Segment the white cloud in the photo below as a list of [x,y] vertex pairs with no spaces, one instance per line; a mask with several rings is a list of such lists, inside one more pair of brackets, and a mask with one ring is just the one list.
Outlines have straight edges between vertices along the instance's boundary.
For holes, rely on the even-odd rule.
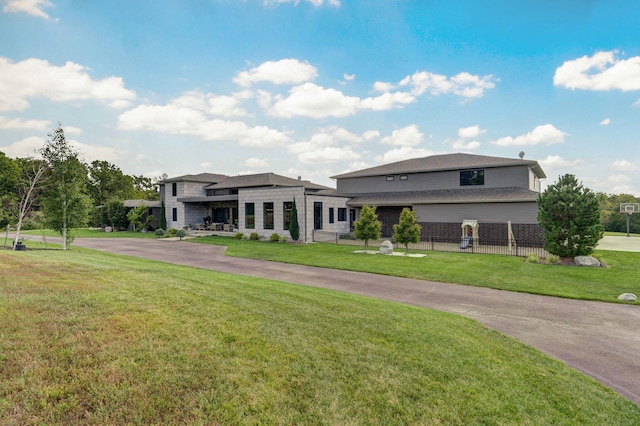
[[341,161],[351,161],[360,158],[360,155],[356,153],[348,146],[342,147],[328,147],[317,148],[314,150],[304,152],[298,155],[298,160],[304,163],[310,164],[327,163],[331,163]]
[[304,116],[313,118],[336,117],[343,117],[355,114],[360,102],[360,98],[347,96],[335,89],[326,89],[310,82],[299,86],[293,87],[286,98],[280,95],[275,96],[275,103],[269,112],[271,114],[279,117],[290,118],[294,116]]
[[403,128],[396,130],[394,130],[390,136],[385,137],[380,140],[381,143],[395,146],[410,147],[415,146],[421,143],[424,139],[424,134],[420,132],[416,125],[410,125]]
[[467,141],[462,139],[453,142],[452,147],[457,150],[473,150],[478,149],[481,145],[482,144],[478,141]]
[[373,86],[374,91],[385,93],[392,91],[396,87],[392,84],[387,82],[384,82],[376,81]]
[[208,114],[226,117],[241,116],[246,116],[247,112],[242,108],[238,107],[239,101],[252,96],[250,92],[244,91],[239,92],[231,96],[221,95],[217,95],[209,93],[203,93],[196,91],[190,91],[171,101],[170,103],[179,107],[184,107],[209,113]]
[[[406,77],[398,83],[399,86],[409,86],[413,95],[418,96],[423,94],[428,91],[433,95],[437,95],[451,93],[468,98],[474,98],[483,96],[485,89],[490,89],[495,87],[494,78],[492,75],[480,76],[464,72],[458,74],[449,78],[444,75],[436,74],[424,71],[420,71]],[[391,84],[378,82],[373,86],[379,90],[382,89],[389,89],[395,86]]]
[[380,136],[380,132],[376,130],[370,130],[363,133],[362,136],[366,142],[367,141],[372,140],[377,138]]
[[472,126],[458,129],[458,134],[460,137],[465,139],[470,138],[476,138],[482,134],[486,132],[486,130],[485,129],[481,129],[477,124],[476,126]]
[[556,69],[554,77],[554,85],[574,89],[601,91],[615,89],[625,91],[640,90],[640,55],[624,60],[616,58],[616,51],[599,52],[590,57],[584,56],[580,58],[564,62],[561,66]]
[[349,75],[349,74],[344,73],[343,76],[344,80],[347,81],[351,81],[355,79],[356,75],[354,74]]
[[362,109],[369,109],[375,111],[387,110],[402,106],[416,101],[416,98],[411,94],[403,92],[396,92],[394,93],[384,93],[379,96],[366,98],[361,100],[358,107]]
[[393,150],[388,151],[382,155],[376,157],[375,160],[379,163],[389,163],[413,158],[417,158],[429,156],[436,153],[432,151],[427,149],[418,149],[408,146],[402,146],[402,147],[391,149]]
[[283,133],[265,126],[250,127],[245,122],[216,119],[210,119],[201,111],[187,107],[182,107],[172,104],[163,106],[155,105],[141,105],[120,115],[118,121],[118,128],[122,130],[140,130],[178,134],[195,135],[204,140],[215,141],[236,142],[243,146],[262,147],[272,147],[281,145],[289,141],[289,137]]
[[275,84],[287,84],[291,85],[298,84],[314,79],[317,75],[317,69],[313,66],[306,62],[302,62],[296,59],[283,59],[276,61],[268,61],[247,71],[240,72],[233,80],[236,84],[244,87],[248,87],[255,83],[266,81]]
[[491,143],[501,146],[515,146],[536,145],[542,143],[549,145],[557,143],[563,143],[566,133],[559,130],[550,124],[546,124],[538,126],[532,131],[526,134],[515,137],[507,136],[494,141]]
[[[98,145],[91,145],[82,143],[72,139],[66,138],[69,143],[80,155],[85,161],[90,162],[96,160],[105,160],[114,163],[128,158],[128,152],[117,147],[110,147]],[[40,158],[38,151],[45,145],[45,139],[38,137],[28,137],[4,147],[0,147],[0,151],[5,152],[6,155],[13,158],[20,157],[29,157]],[[68,128],[64,128],[66,134]]]
[[613,161],[612,166],[613,168],[620,171],[634,171],[639,169],[638,165],[632,163],[625,159],[621,160]]
[[47,7],[51,7],[54,5],[48,0],[6,0],[6,4],[3,9],[3,12],[8,13],[27,13],[27,14],[49,20],[50,16],[41,9]]
[[599,123],[601,126],[605,126],[610,124],[611,122],[610,118],[606,118],[604,119]]
[[4,152],[8,157],[16,158],[19,157],[40,157],[37,152],[44,144],[44,139],[39,137],[28,137],[15,142],[10,145],[2,147],[0,145],[0,151]]
[[636,107],[640,106],[640,99],[638,100],[632,104],[632,106],[636,106]]
[[247,167],[251,168],[260,169],[264,169],[268,167],[269,167],[269,163],[266,160],[254,157],[253,157],[246,159],[243,164]]
[[107,103],[114,107],[123,107],[136,98],[135,92],[124,88],[123,80],[119,77],[110,77],[100,80],[92,80],[87,73],[87,69],[81,65],[69,62],[60,67],[55,66],[44,60],[33,58],[15,63],[4,57],[0,57],[0,111],[23,110],[29,107],[28,98],[41,97],[57,102],[65,102],[83,100],[95,100]]
[[564,169],[572,169],[578,166],[583,163],[583,159],[569,160],[565,159],[559,156],[553,156],[549,155],[546,159],[539,160],[540,165],[545,169],[553,170]]
[[47,120],[25,120],[18,118],[14,119],[10,119],[4,116],[0,116],[0,129],[5,130],[34,130],[45,131],[50,127],[51,121]]

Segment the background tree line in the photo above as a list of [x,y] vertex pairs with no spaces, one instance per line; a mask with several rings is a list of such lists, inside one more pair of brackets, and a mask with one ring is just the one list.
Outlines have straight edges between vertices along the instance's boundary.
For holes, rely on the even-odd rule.
[[67,230],[80,227],[110,225],[118,228],[127,227],[129,223],[123,201],[128,199],[159,200],[156,181],[143,176],[124,174],[119,167],[106,161],[84,162],[77,151],[66,140],[61,124],[51,132],[38,151],[40,158],[29,157],[12,159],[0,151],[0,230],[10,225],[14,227],[20,226],[29,229],[45,227],[59,231],[65,241],[71,238],[66,235]]

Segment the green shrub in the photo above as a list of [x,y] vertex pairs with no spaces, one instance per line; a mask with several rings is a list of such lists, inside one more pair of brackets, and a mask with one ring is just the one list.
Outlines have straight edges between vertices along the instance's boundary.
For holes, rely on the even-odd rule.
[[529,254],[525,259],[525,262],[532,263],[539,263],[540,260],[538,256],[537,255],[532,253],[533,254]]
[[552,264],[556,264],[560,263],[561,259],[559,256],[552,254],[550,254],[546,259],[547,263]]
[[171,237],[175,237],[177,235],[178,231],[178,230],[174,228],[171,228],[167,231],[168,233]]
[[260,237],[258,233],[256,232],[252,232],[250,235],[249,239],[252,240],[256,241],[260,240]]
[[286,243],[287,241],[287,237],[283,235],[284,236],[280,236],[279,241],[279,242],[283,243]]
[[176,235],[180,240],[185,237],[186,233],[187,232],[183,229],[181,229],[176,232]]
[[155,230],[155,235],[158,237],[163,237],[165,234],[165,230],[161,228],[159,228]]
[[234,235],[234,239],[238,240],[242,240],[246,238],[245,237],[243,233],[239,232],[238,232]]
[[280,238],[280,237],[277,233],[273,233],[272,235],[271,233],[270,239],[269,237],[270,242],[278,242]]

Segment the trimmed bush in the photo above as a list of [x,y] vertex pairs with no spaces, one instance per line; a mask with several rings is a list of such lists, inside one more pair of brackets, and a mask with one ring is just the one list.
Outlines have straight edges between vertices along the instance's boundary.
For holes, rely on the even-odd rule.
[[283,243],[286,243],[287,241],[287,237],[283,235],[284,236],[280,236],[279,241],[279,242]]
[[525,262],[532,263],[539,263],[540,260],[538,256],[537,255],[532,253],[533,254],[529,254],[525,259]]
[[260,237],[258,233],[256,232],[252,232],[250,235],[249,239],[252,240],[256,241],[260,240]]
[[159,228],[155,230],[155,235],[158,237],[163,237],[165,234],[165,230],[161,228]]
[[178,230],[174,228],[170,228],[167,232],[168,232],[169,236],[174,237],[177,235],[178,231]]
[[176,232],[176,235],[180,240],[185,237],[186,233],[187,232],[183,229],[181,229]]
[[561,259],[560,257],[556,255],[550,254],[546,259],[547,263],[552,264],[556,264],[560,263]]
[[238,232],[234,235],[234,239],[238,240],[242,240],[246,238],[245,237],[243,233],[239,232]]
[[280,237],[277,233],[273,233],[272,235],[271,233],[270,239],[269,237],[270,242],[278,242],[280,238]]

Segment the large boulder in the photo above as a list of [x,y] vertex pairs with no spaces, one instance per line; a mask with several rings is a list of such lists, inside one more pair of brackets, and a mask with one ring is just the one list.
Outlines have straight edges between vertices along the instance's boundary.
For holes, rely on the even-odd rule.
[[601,265],[599,260],[591,256],[577,256],[574,258],[574,262],[579,266],[596,267],[600,267]]
[[381,245],[379,251],[380,254],[384,254],[388,255],[393,254],[393,245],[389,240],[385,240]]
[[635,294],[629,293],[623,293],[616,298],[619,300],[624,301],[635,302],[637,301],[637,297]]

